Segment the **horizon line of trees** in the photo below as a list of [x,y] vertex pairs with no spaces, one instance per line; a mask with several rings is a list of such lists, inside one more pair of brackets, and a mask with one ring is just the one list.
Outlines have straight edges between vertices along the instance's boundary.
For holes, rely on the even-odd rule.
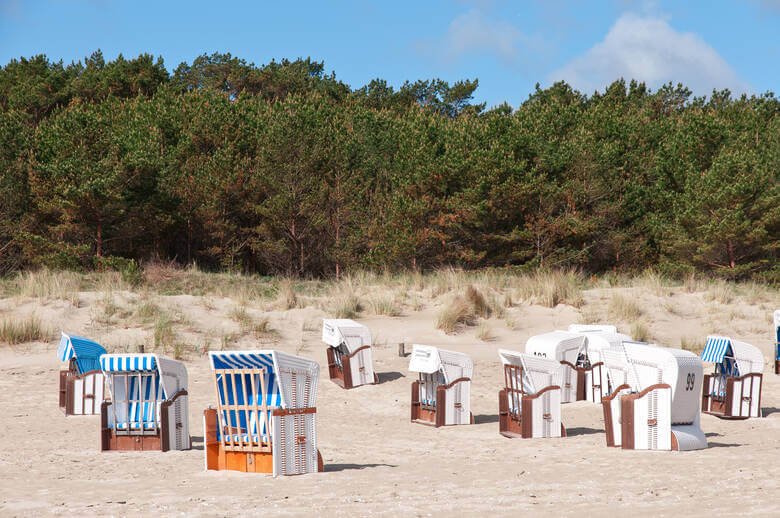
[[653,92],[642,83],[619,80],[587,97],[563,82],[536,91],[516,110],[505,104],[491,109],[472,102],[478,79],[450,83],[437,79],[407,82],[396,90],[380,78],[354,90],[312,59],[282,60],[258,66],[227,54],[205,54],[168,72],[161,59],[147,54],[106,62],[99,50],[83,61],[64,66],[41,55],[12,61],[0,70],[0,273],[40,266],[81,269],[157,258],[197,264],[204,268],[303,276],[337,276],[346,269],[431,269],[439,266],[576,268],[587,272],[636,271],[651,267],[676,276],[696,269],[728,278],[755,278],[777,284],[780,223],[780,100],[772,93],[735,99],[727,90],[696,98],[682,85],[668,84]]

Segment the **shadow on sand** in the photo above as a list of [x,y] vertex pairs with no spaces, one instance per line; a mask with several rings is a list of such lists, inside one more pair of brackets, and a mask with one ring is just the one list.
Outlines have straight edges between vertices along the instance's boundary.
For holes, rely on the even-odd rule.
[[348,470],[360,470],[368,468],[383,467],[397,467],[397,465],[386,464],[382,463],[376,463],[372,464],[324,464],[324,472],[332,472]]
[[405,377],[402,373],[396,371],[387,372],[377,373],[378,381],[379,385],[380,384],[393,381]]

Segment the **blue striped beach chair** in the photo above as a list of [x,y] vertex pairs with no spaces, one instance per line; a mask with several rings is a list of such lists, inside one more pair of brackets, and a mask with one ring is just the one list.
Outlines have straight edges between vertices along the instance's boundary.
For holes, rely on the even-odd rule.
[[418,380],[412,383],[411,406],[411,421],[436,427],[461,424],[473,424],[473,416],[470,410],[470,391],[474,365],[470,357],[465,354],[424,345],[414,344],[408,369],[419,374]]
[[764,358],[759,349],[749,344],[723,336],[709,335],[700,359],[705,362],[715,363],[714,371],[704,377],[702,397],[702,412],[726,419],[745,419],[751,417],[761,417],[761,391],[763,376]]
[[508,438],[541,438],[566,437],[566,431],[561,421],[561,388],[564,366],[556,359],[546,358],[508,350],[500,349],[498,353],[503,365],[505,386],[499,393],[499,433]]
[[204,414],[204,461],[206,470],[230,470],[278,475],[291,475],[322,471],[322,459],[317,449],[316,416],[315,402],[319,375],[319,366],[316,361],[274,350],[250,351],[210,351],[209,358],[217,399],[217,408],[208,408]]
[[143,354],[105,354],[100,359],[101,368],[107,379],[111,400],[103,403],[101,410],[101,450],[152,450],[161,451],[190,449],[191,445],[189,430],[188,380],[186,368],[182,362],[147,353]]
[[99,357],[107,352],[102,346],[88,339],[67,334],[62,332],[57,355],[61,362],[68,362],[68,368],[59,372],[59,406],[66,416],[73,415],[94,415],[100,413],[100,406],[104,397],[104,377],[100,368]]

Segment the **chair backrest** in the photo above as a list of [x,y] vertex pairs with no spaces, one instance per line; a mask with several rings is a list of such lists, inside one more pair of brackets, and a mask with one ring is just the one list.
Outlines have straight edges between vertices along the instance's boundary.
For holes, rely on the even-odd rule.
[[332,347],[338,347],[343,346],[348,354],[352,353],[361,347],[368,345],[372,345],[372,340],[370,331],[366,326],[349,319],[323,319],[323,329],[322,338],[325,343]]
[[444,384],[448,384],[460,378],[472,378],[473,374],[473,360],[467,355],[463,353],[441,349],[432,346],[428,346],[417,344],[413,344],[413,348],[410,360],[409,370],[413,372],[417,372],[423,375],[432,375],[438,372],[438,376]]
[[672,394],[672,424],[690,424],[699,420],[701,397],[703,378],[703,365],[701,359],[696,355],[688,351],[643,344],[631,343],[625,343],[623,347],[629,362],[636,374],[640,390],[658,383],[665,383],[670,385]]
[[160,362],[156,354],[106,354],[100,357],[101,368],[107,380],[112,402],[109,413],[110,423],[120,429],[157,430],[160,422],[160,404],[170,396],[160,374]]
[[534,394],[546,387],[556,385],[561,387],[563,379],[563,367],[557,360],[539,357],[520,352],[501,349],[499,355],[504,366],[506,389],[511,390],[518,390],[524,394]]
[[57,354],[60,361],[71,361],[76,367],[77,372],[80,374],[95,370],[101,370],[99,358],[106,353],[106,349],[100,345],[93,341],[85,338],[67,334],[62,332]]
[[319,373],[319,366],[311,360],[272,350],[254,351],[213,351],[209,353],[217,397],[219,428],[220,435],[228,447],[244,451],[270,451],[272,430],[271,423],[274,409],[298,409],[314,407]]
[[582,334],[565,331],[555,331],[530,337],[526,343],[525,349],[525,353],[537,357],[546,358],[561,361],[566,361],[576,366],[581,355],[587,355],[587,338]]

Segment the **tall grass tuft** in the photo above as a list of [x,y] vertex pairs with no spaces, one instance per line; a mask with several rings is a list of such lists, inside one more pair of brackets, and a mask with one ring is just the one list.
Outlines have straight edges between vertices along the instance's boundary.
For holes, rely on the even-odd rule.
[[446,304],[441,308],[437,316],[436,327],[448,334],[456,332],[461,325],[473,325],[475,322],[475,316],[473,310],[473,306],[461,295],[456,295]]
[[641,308],[635,300],[627,298],[619,293],[615,293],[610,300],[608,310],[611,317],[625,321],[633,321],[639,318],[642,314]]
[[706,297],[709,300],[718,302],[722,304],[728,304],[732,302],[735,296],[734,289],[730,284],[725,281],[718,280],[711,283],[707,292]]
[[20,272],[13,284],[11,289],[17,296],[34,298],[43,303],[52,300],[65,300],[75,307],[79,307],[79,294],[82,276],[76,272],[66,271],[54,271],[44,268],[36,271]]
[[377,295],[369,297],[369,304],[374,314],[379,315],[391,316],[392,317],[399,316],[401,312],[400,308],[396,301],[395,296],[385,294],[383,295]]
[[532,274],[518,278],[518,288],[517,293],[520,298],[551,308],[563,303],[578,307],[582,305],[584,300],[581,287],[582,280],[580,275],[572,271],[556,271],[538,270]]
[[646,323],[641,320],[637,320],[632,323],[630,330],[631,337],[635,340],[643,342],[649,341],[651,337],[650,331]]
[[11,345],[23,343],[48,340],[50,333],[43,327],[39,318],[35,314],[31,314],[21,320],[8,318],[4,319],[0,322],[0,343]]
[[485,297],[479,290],[472,285],[470,285],[466,288],[465,295],[466,301],[471,305],[472,313],[476,316],[484,318],[489,318],[492,312],[492,310]]

